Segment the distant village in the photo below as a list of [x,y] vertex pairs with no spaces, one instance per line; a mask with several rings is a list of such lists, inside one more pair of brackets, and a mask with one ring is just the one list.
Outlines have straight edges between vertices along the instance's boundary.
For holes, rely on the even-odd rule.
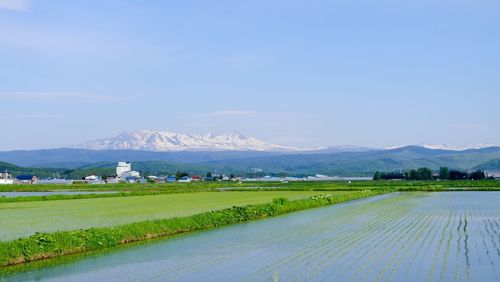
[[241,177],[233,175],[228,176],[223,174],[219,174],[214,172],[208,172],[205,176],[195,175],[190,176],[186,173],[178,173],[174,175],[162,176],[151,175],[141,176],[141,173],[132,169],[132,164],[129,162],[117,162],[115,175],[103,178],[96,175],[90,175],[78,180],[72,180],[56,178],[39,179],[36,175],[24,174],[18,175],[14,177],[11,173],[7,172],[0,173],[0,185],[4,184],[75,184],[79,183],[94,184],[138,183],[187,183],[199,181],[220,181],[251,182],[265,181],[272,182],[277,181],[281,182],[296,181],[339,181],[372,180],[372,177],[332,177],[318,174],[313,176],[301,177],[278,177],[269,175],[265,175],[261,177]]

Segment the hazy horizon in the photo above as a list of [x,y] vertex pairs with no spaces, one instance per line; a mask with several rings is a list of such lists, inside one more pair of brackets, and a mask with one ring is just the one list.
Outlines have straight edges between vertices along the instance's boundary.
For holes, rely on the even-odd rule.
[[454,146],[477,144],[500,144],[500,51],[500,3],[485,1],[416,1],[401,3],[390,1],[271,1],[254,1],[250,3],[223,1],[212,3],[197,1],[174,2],[168,1],[80,1],[0,0],[0,121],[3,126],[0,151],[62,147],[142,129],[165,130],[183,133],[219,133],[240,132],[271,143],[304,148],[350,145],[379,148],[411,144],[448,144]]

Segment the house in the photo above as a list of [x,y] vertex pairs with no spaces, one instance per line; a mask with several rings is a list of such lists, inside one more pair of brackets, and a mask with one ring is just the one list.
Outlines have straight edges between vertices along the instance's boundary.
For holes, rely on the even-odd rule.
[[196,176],[192,176],[191,179],[194,181],[200,181],[204,179],[200,176],[194,175]]
[[84,180],[89,181],[95,181],[101,179],[97,176],[95,175],[92,175],[84,177]]
[[37,177],[33,175],[24,174],[22,175],[18,175],[16,178],[16,183],[25,184],[33,184],[37,183],[38,179]]
[[0,185],[5,184],[13,184],[14,182],[11,174],[7,172],[2,172],[4,173],[0,173]]
[[159,183],[164,181],[164,179],[163,178],[152,175],[146,177],[147,181],[155,183]]
[[178,182],[185,183],[189,183],[193,180],[188,176],[183,176],[185,177],[180,178]]
[[169,175],[166,179],[166,182],[173,183],[171,182],[176,182],[177,180],[176,176],[174,175],[170,176]]

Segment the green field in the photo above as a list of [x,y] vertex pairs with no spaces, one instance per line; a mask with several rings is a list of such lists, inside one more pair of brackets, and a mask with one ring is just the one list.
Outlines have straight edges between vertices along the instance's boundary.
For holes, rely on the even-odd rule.
[[[148,220],[187,216],[213,210],[217,210],[229,207],[271,202],[274,198],[285,197],[291,200],[303,199],[314,195],[321,194],[321,192],[305,191],[255,191],[253,192],[206,192],[139,196],[67,200],[5,203],[0,203],[0,241],[6,241],[31,235],[36,232],[51,232],[65,230],[73,230],[92,227],[107,227]],[[348,192],[336,192],[336,196]]]
[[[90,185],[6,185],[0,188],[0,192],[4,192],[4,196],[23,195],[17,198],[0,197],[0,264],[5,265],[16,264],[69,254],[114,247],[118,245],[159,237],[165,237],[185,232],[207,229],[307,209],[339,203],[385,193],[401,191],[500,191],[500,181],[352,181],[314,182],[313,181],[284,183],[278,182],[210,182],[186,183]],[[21,192],[40,192],[42,191],[113,191],[119,193],[111,195],[96,194],[88,195],[59,195],[29,196]]]

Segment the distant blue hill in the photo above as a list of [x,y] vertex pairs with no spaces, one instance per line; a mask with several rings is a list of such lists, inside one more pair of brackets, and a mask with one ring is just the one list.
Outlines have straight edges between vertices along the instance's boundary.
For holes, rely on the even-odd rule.
[[63,148],[61,149],[27,150],[9,151],[0,152],[0,161],[11,163],[20,166],[70,168],[71,169],[99,162],[138,161],[161,161],[173,163],[198,163],[211,161],[226,160],[253,157],[268,157],[280,155],[280,153],[271,152],[249,151],[219,151],[195,152],[191,151],[177,152],[159,152],[147,151],[125,150],[97,150],[75,149]]
[[389,150],[377,150],[373,149],[343,152],[332,152],[328,150],[313,152],[290,153],[243,151],[177,152],[159,152],[124,150],[106,150],[60,149],[0,152],[0,161],[23,167],[62,168],[71,169],[82,167],[86,169],[102,167],[112,168],[114,162],[121,161],[141,162],[141,166],[149,171],[154,171],[156,167],[161,167],[165,170],[171,171],[180,170],[193,170],[193,173],[200,173],[205,170],[216,170],[225,173],[245,174],[258,169],[268,173],[286,173],[290,175],[303,175],[320,174],[346,176],[370,176],[376,171],[391,171],[423,167],[428,167],[436,170],[441,166],[446,166],[452,169],[467,170],[477,168],[497,168],[500,157],[500,147],[492,147],[460,151],[436,149],[432,149],[416,146],[407,146]]

